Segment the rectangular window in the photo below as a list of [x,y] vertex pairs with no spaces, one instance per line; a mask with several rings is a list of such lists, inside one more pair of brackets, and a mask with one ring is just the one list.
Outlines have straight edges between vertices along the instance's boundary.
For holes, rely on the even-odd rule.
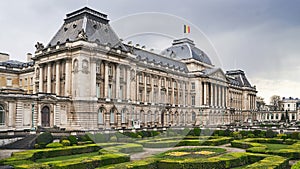
[[96,94],[97,98],[100,98],[100,83],[96,83]]
[[119,97],[121,99],[123,99],[123,86],[120,86]]
[[165,103],[165,91],[161,91],[161,102],[164,103]]
[[143,75],[139,75],[139,83],[143,83]]
[[108,86],[108,98],[112,98],[112,85],[110,83]]
[[100,73],[100,63],[97,63],[96,66],[96,73]]
[[23,84],[22,83],[22,79],[20,79],[19,81],[19,85],[21,88]]
[[108,68],[108,75],[111,76],[113,75],[113,70],[112,65],[109,65]]
[[25,85],[24,83],[24,87],[25,86],[29,85],[27,84],[28,82],[26,77],[24,80]]
[[141,101],[142,101],[143,91],[141,90],[139,90],[139,96],[138,100]]
[[150,93],[151,92],[147,91],[146,96],[146,102],[150,102]]
[[30,85],[33,85],[33,77],[31,77],[30,80]]
[[174,88],[177,88],[177,82],[175,80],[173,83]]
[[12,79],[11,78],[7,78],[7,86],[12,86]]
[[161,86],[164,87],[165,85],[165,80],[163,79],[161,79]]
[[195,95],[191,96],[191,103],[194,107],[195,103],[195,96],[193,96]]
[[150,84],[150,77],[148,75],[146,78],[146,83],[149,84]]
[[192,82],[191,85],[191,90],[195,90],[195,82]]
[[171,82],[172,81],[168,80],[168,87],[171,87]]

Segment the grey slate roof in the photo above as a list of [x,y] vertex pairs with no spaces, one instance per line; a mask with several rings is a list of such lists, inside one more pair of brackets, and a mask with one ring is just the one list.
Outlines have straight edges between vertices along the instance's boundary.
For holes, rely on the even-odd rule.
[[126,49],[119,39],[117,35],[113,30],[109,24],[109,20],[107,19],[107,15],[101,13],[86,7],[73,12],[66,15],[68,17],[64,21],[64,23],[49,43],[48,46],[53,46],[64,43],[68,41],[72,42],[78,39],[78,35],[80,31],[84,31],[87,37],[87,41],[91,42],[95,42],[100,44],[107,45],[114,48],[118,48],[123,50],[127,50]]
[[230,83],[234,85],[237,85],[243,87],[252,87],[250,83],[246,77],[244,71],[240,70],[230,70],[232,71],[228,71],[227,70],[226,75],[233,78],[229,78]]
[[163,55],[158,54],[148,51],[131,46],[128,46],[129,49],[130,47],[132,52],[135,56],[136,54],[136,59],[139,61],[147,61],[148,63],[152,63],[163,66],[164,67],[169,67],[167,68],[183,71],[188,72],[188,70],[186,64],[181,62],[177,60],[172,59],[167,57],[161,56]]
[[212,65],[211,61],[209,58],[203,51],[196,47],[192,40],[191,40],[187,38],[183,38],[183,39],[174,40],[172,46],[164,50],[161,54],[165,56],[173,58],[179,60],[184,59],[188,59],[192,58],[198,61],[205,63],[209,65]]
[[24,67],[33,66],[34,64],[34,62],[33,61],[29,62],[22,62],[15,60],[7,60],[9,61],[1,62],[0,61],[0,66],[5,66],[11,68],[20,68],[20,69]]

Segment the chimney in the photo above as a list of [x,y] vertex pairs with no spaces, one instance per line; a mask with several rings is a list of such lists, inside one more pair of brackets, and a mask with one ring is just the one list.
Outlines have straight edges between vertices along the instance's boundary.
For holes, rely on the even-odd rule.
[[1,53],[0,51],[0,62],[4,62],[9,60],[9,54],[5,53]]
[[31,53],[27,53],[27,62],[33,61],[30,59],[32,58],[32,54]]

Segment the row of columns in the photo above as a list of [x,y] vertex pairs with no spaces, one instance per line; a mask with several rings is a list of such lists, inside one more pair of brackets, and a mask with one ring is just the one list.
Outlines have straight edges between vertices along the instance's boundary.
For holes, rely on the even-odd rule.
[[212,83],[203,82],[203,96],[204,94],[203,100],[204,98],[203,103],[205,105],[215,106],[222,107],[226,107],[227,88],[224,86]]
[[[56,74],[55,81],[56,82],[55,91],[51,91],[51,72],[52,62],[48,62],[50,63],[44,65],[40,65],[39,70],[39,92],[56,93],[54,94],[61,95],[69,96],[70,92],[71,70],[71,60],[66,60],[65,65],[61,65],[64,66],[65,66],[65,91],[60,91],[61,88],[60,83],[60,78],[63,74],[63,73],[60,66],[60,62],[58,61],[57,60],[55,66],[56,66],[55,70]],[[46,70],[47,72],[47,79],[46,86],[46,90],[45,92],[43,88],[44,84],[43,79],[44,73]]]

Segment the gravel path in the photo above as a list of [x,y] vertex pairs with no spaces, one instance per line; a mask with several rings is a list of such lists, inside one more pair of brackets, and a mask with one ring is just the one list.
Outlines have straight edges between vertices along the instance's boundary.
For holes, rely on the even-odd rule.
[[130,157],[132,162],[133,161],[143,159],[151,156],[155,154],[161,153],[170,150],[174,150],[182,148],[187,148],[204,147],[208,147],[223,148],[227,150],[227,152],[245,152],[245,150],[243,149],[230,147],[229,148],[230,144],[224,144],[226,145],[216,146],[184,146],[180,147],[162,148],[144,148],[144,151],[142,152],[137,153],[133,154]]

